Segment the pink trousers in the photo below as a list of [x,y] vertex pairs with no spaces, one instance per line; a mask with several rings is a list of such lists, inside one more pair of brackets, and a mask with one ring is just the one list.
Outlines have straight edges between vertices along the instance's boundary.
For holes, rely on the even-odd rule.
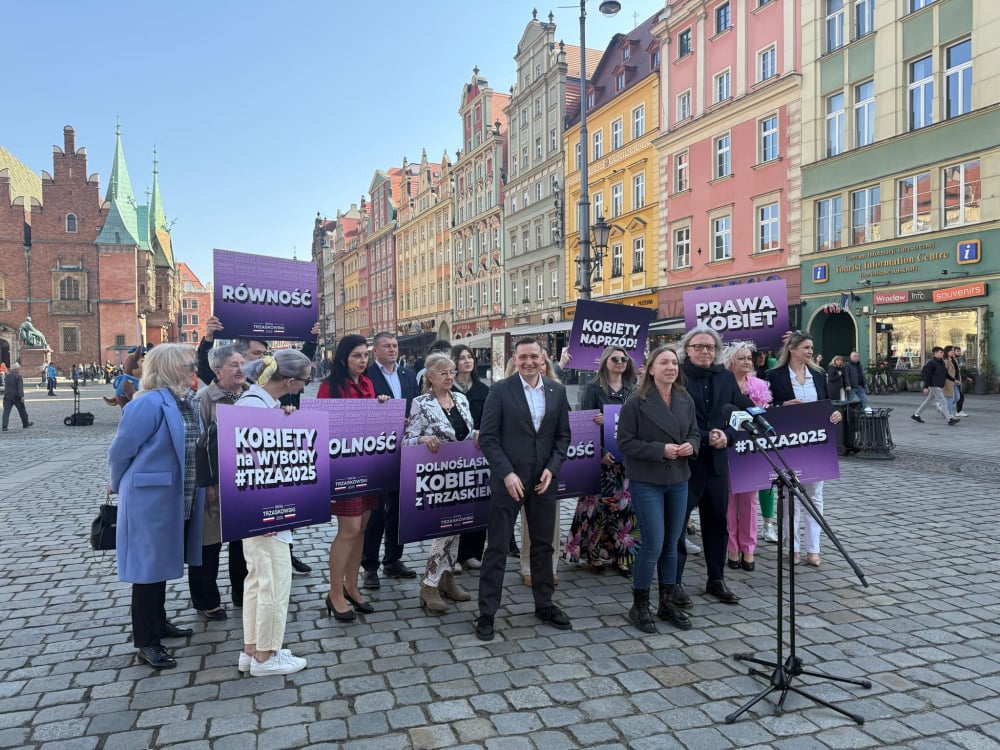
[[732,553],[741,552],[752,555],[755,550],[758,531],[758,508],[757,491],[730,494],[727,510],[728,551]]

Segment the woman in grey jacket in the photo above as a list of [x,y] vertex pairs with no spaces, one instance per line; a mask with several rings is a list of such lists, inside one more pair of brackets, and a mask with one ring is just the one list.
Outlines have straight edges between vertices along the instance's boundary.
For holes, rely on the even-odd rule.
[[633,605],[628,614],[629,621],[645,633],[657,632],[649,609],[649,598],[654,566],[659,578],[659,606],[656,615],[684,630],[691,627],[690,621],[671,599],[677,580],[677,549],[683,530],[687,508],[687,482],[690,476],[689,461],[697,455],[701,442],[694,402],[685,389],[676,352],[668,346],[660,346],[647,357],[643,375],[636,393],[621,409],[618,427],[618,446],[625,459],[625,473],[630,483],[633,504],[642,532],[642,543],[633,570]]

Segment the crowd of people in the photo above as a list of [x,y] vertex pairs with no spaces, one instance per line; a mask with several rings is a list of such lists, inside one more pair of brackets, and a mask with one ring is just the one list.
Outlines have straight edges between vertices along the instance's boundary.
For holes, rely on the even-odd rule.
[[[492,468],[487,529],[432,540],[422,572],[405,566],[398,537],[399,496],[397,491],[330,500],[337,525],[328,552],[329,587],[323,596],[327,615],[344,623],[378,609],[369,596],[383,585],[379,576],[419,580],[416,599],[428,613],[447,613],[451,602],[479,601],[474,634],[483,641],[493,640],[517,518],[521,518],[521,576],[532,591],[537,619],[559,629],[572,629],[572,620],[554,601],[559,558],[601,574],[607,568],[632,579],[632,601],[623,614],[640,632],[655,632],[657,619],[684,630],[692,627],[693,601],[684,580],[692,512],[698,510],[705,562],[704,594],[728,605],[740,602],[725,578],[727,570],[754,571],[758,535],[777,543],[773,489],[731,493],[727,448],[737,438],[728,418],[734,409],[788,405],[837,398],[841,387],[863,388],[844,373],[834,380],[833,369],[849,367],[837,356],[827,372],[815,362],[812,337],[799,331],[790,334],[775,361],[748,343],[723,344],[715,330],[697,326],[675,346],[658,346],[637,364],[623,348],[608,347],[582,396],[582,408],[598,410],[594,420],[603,425],[603,407],[620,406],[616,455],[602,444],[599,493],[579,498],[565,541],[560,539],[558,478],[570,444],[569,401],[557,373],[572,363],[566,354],[558,367],[534,338],[516,341],[506,377],[489,386],[478,378],[473,353],[465,346],[436,341],[418,373],[400,365],[397,338],[391,333],[377,333],[370,348],[363,336],[345,335],[338,344],[316,397],[406,401],[405,445],[422,446],[432,455],[446,442],[474,441]],[[108,454],[112,488],[120,497],[118,536],[119,577],[132,584],[132,629],[139,660],[159,670],[177,664],[161,639],[192,634],[168,621],[164,607],[166,580],[180,577],[187,562],[192,607],[206,621],[228,618],[217,581],[221,548],[218,467],[211,465],[217,404],[293,411],[312,374],[313,345],[270,353],[266,341],[251,340],[216,347],[209,336],[197,350],[169,343],[152,348],[145,359],[140,392],[125,412]],[[307,666],[284,645],[291,576],[312,569],[293,554],[291,530],[233,541],[228,547],[231,602],[242,609],[242,647],[237,668],[252,675],[290,674]],[[796,562],[820,566],[820,526],[795,503],[785,530]],[[478,592],[465,591],[455,576],[478,569]],[[816,507],[822,512],[823,482],[805,486]],[[659,585],[655,608],[650,599],[654,577]],[[835,425],[842,415],[834,409],[828,420]],[[210,334],[224,330],[213,317]],[[208,384],[195,394],[198,377]]]

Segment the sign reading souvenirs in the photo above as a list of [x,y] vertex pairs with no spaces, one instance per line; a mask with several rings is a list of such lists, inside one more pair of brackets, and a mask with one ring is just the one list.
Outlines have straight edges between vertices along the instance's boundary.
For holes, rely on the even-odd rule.
[[328,440],[326,415],[299,411],[288,414],[278,409],[260,409],[220,404],[217,409],[219,488],[222,540],[231,541],[297,527],[328,522],[330,518],[329,487],[330,462],[325,454]]
[[490,470],[485,457],[473,441],[442,443],[435,454],[424,445],[405,445],[401,450],[399,543],[403,544],[483,529],[487,527],[490,496]]
[[685,292],[683,296],[685,323],[689,330],[701,322],[716,331],[724,341],[753,341],[759,349],[777,349],[781,347],[781,337],[789,328],[789,321],[786,280],[775,280],[733,287],[700,289]]
[[606,347],[611,346],[623,348],[637,365],[642,362],[649,324],[656,311],[627,306],[584,300],[579,300],[576,305],[573,324],[568,343],[568,349],[572,359],[571,365],[574,369],[597,371],[600,358]]
[[327,448],[330,467],[328,500],[376,493],[382,491],[396,490],[399,484],[400,452],[403,437],[406,403],[405,399],[390,399],[384,402],[373,399],[301,399],[301,411],[324,412],[328,423],[329,438]]
[[225,336],[229,338],[256,336],[266,339],[305,340],[310,337],[310,331],[318,319],[317,269],[315,263],[215,249],[213,253],[214,284],[214,313],[225,327]]
[[[774,428],[776,442],[784,459],[802,483],[839,478],[839,466],[836,448],[836,427],[829,420],[834,408],[829,400],[784,406],[766,410],[765,418]],[[762,453],[762,447],[770,444],[771,437],[754,437],[743,431],[739,431],[736,438],[727,449],[730,473],[730,488],[733,493],[744,492],[767,488],[775,477],[774,471]],[[778,466],[783,468],[779,460],[774,459]]]

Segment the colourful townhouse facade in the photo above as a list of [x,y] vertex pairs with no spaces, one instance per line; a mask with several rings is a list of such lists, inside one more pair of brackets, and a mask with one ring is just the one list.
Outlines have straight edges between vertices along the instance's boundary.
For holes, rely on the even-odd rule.
[[991,321],[1000,299],[1000,97],[1000,4],[970,0],[902,0],[890,3],[862,1],[827,7],[806,2],[803,23],[803,125],[802,212],[803,222],[802,297],[804,322],[827,357],[857,349],[864,363],[888,362],[900,370],[919,368],[934,346],[961,345],[969,367],[991,375],[1000,343]]
[[564,132],[567,231],[565,242],[565,262],[568,269],[563,318],[572,320],[579,291],[580,219],[578,208],[581,192],[580,158],[587,158],[591,225],[602,216],[611,226],[606,254],[592,276],[592,300],[637,306],[656,311],[662,272],[656,260],[659,231],[659,189],[657,153],[654,142],[659,133],[660,67],[660,44],[653,34],[655,15],[626,34],[616,34],[608,45],[579,105],[587,107],[588,142],[585,155],[580,152],[580,106],[568,113],[568,126]]
[[800,161],[800,3],[796,0],[674,0],[653,30],[662,48],[660,104],[661,133],[654,142],[659,162],[661,248],[656,264],[663,270],[663,286],[657,299],[660,319],[683,319],[683,293],[703,287],[730,286],[785,279],[790,303],[798,304],[800,281],[799,165]]
[[370,329],[361,332],[369,337],[381,331],[395,332],[396,328],[396,236],[397,214],[404,183],[411,178],[402,168],[394,167],[387,170],[376,170],[369,187],[369,218],[366,245],[368,260],[368,301],[370,313],[369,323]]

